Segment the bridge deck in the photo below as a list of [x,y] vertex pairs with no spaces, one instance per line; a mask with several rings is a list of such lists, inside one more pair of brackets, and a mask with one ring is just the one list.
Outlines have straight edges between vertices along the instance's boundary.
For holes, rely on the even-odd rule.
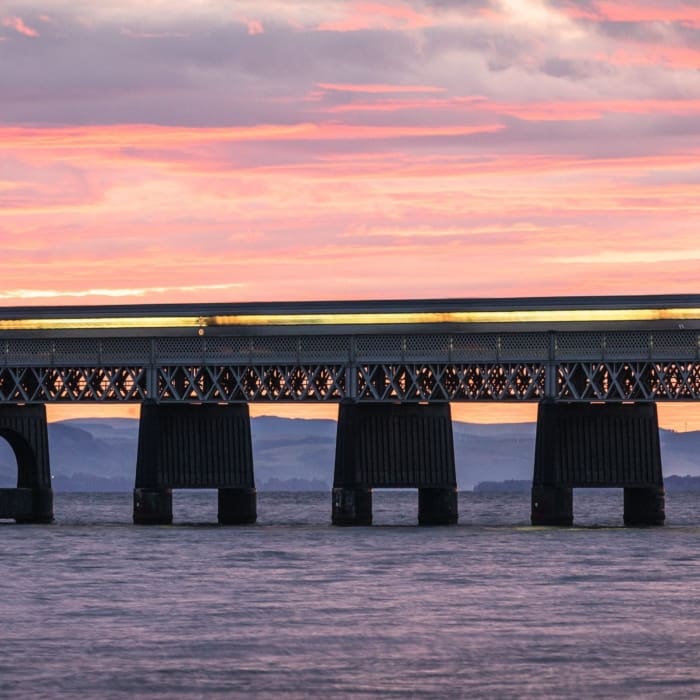
[[29,334],[64,333],[109,335],[114,333],[131,335],[150,334],[155,331],[223,333],[272,331],[278,333],[372,332],[380,328],[384,332],[422,332],[435,329],[455,331],[493,330],[571,330],[591,328],[681,328],[700,329],[700,295],[666,295],[662,296],[519,298],[515,299],[472,299],[257,303],[221,304],[135,305],[32,307],[7,307],[0,310],[0,334]]
[[700,295],[681,296],[600,297],[470,300],[449,300],[171,305],[0,308],[0,403],[72,401],[245,402],[254,401],[451,401],[496,400],[538,401],[545,397],[583,401],[700,400]]

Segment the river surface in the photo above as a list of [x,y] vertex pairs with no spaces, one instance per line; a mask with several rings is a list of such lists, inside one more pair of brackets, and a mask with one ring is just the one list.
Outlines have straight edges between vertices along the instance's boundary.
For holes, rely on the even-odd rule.
[[418,528],[416,492],[375,492],[375,526],[337,529],[330,525],[330,494],[259,494],[257,526],[216,527],[216,493],[174,493],[174,526],[138,527],[131,525],[131,494],[55,494],[55,525],[0,525],[0,698],[615,698],[700,698],[700,494],[668,494],[666,528],[622,528],[622,492],[575,492],[575,528],[530,528],[528,494],[460,494],[460,526]]

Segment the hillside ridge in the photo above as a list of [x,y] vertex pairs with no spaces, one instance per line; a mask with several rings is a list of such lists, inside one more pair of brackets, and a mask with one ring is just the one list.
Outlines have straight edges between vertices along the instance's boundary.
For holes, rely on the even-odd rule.
[[[50,455],[55,489],[59,491],[128,491],[133,489],[139,420],[126,418],[60,420],[49,424]],[[325,419],[283,418],[271,416],[251,418],[256,483],[259,490],[307,490],[330,489],[333,479],[336,421]],[[460,489],[468,490],[483,482],[531,481],[534,455],[535,423],[478,424],[455,421],[453,426],[458,484]],[[700,431],[683,433],[662,429],[660,434],[665,475],[700,477]],[[16,484],[16,462],[8,444],[0,439],[0,487],[10,487]]]

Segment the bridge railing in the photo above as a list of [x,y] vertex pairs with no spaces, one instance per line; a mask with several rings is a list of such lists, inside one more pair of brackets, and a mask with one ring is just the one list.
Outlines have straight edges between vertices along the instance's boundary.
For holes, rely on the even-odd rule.
[[669,331],[620,331],[429,334],[377,334],[310,336],[259,336],[92,338],[8,338],[0,342],[0,364],[7,366],[69,366],[75,364],[131,364],[146,363],[161,365],[183,362],[245,364],[258,362],[299,363],[356,361],[361,362],[499,362],[641,360],[671,360],[684,361],[700,359],[700,334],[693,330]]

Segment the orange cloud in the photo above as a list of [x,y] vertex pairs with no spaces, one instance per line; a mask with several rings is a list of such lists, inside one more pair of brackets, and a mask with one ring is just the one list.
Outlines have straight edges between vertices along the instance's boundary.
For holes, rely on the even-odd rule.
[[50,149],[54,152],[70,154],[89,149],[115,154],[119,158],[139,157],[137,149],[142,148],[152,154],[163,148],[175,148],[200,144],[273,142],[286,141],[324,141],[390,139],[430,137],[463,136],[497,132],[504,128],[501,124],[438,126],[386,126],[356,125],[329,122],[317,124],[267,125],[247,127],[203,128],[165,127],[149,125],[134,125],[39,128],[0,126],[0,139],[8,151],[15,151],[23,154]]
[[39,300],[44,300],[50,303],[52,299],[112,298],[120,298],[131,297],[135,298],[172,293],[193,293],[208,292],[217,293],[229,291],[243,286],[237,283],[223,283],[221,284],[212,284],[190,285],[140,287],[134,288],[108,288],[76,289],[23,289],[7,290],[0,292],[0,300],[14,300],[18,301]]
[[[0,128],[0,141],[9,147],[0,182],[0,234],[5,266],[1,304],[104,302],[117,298],[171,301],[513,295],[689,290],[697,284],[700,163],[700,148],[618,157],[539,152],[534,142],[529,153],[474,139],[430,143],[430,137],[468,133],[472,127],[357,126],[325,122],[311,125],[203,129],[149,126]],[[665,250],[679,252],[658,265],[658,232],[663,231]],[[619,109],[639,110],[622,102]],[[279,162],[269,157],[283,151]],[[386,138],[393,133],[411,138]]]

